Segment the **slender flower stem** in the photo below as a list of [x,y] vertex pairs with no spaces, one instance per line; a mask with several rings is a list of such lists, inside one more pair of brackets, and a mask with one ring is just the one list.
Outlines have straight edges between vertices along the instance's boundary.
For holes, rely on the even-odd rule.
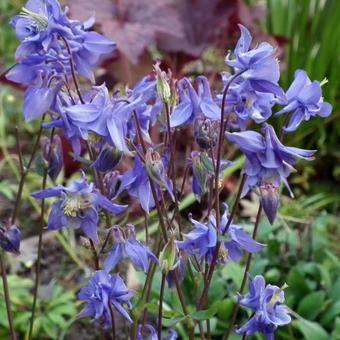
[[173,141],[171,130],[170,121],[170,109],[169,104],[166,103],[165,106],[166,112],[166,116],[168,135],[169,140],[170,156],[170,165],[169,170],[173,184],[173,193],[175,200],[175,212],[177,216],[178,219],[179,231],[181,234],[181,226],[180,219],[179,204],[177,194],[176,186],[175,155],[175,145]]
[[[198,309],[202,309],[204,306],[214,271],[217,263],[217,259],[219,250],[221,244],[220,240],[216,246],[213,255],[212,263],[211,263],[204,286],[203,291],[198,303]],[[236,199],[233,206],[232,211],[229,217],[225,228],[223,232],[224,235],[226,231],[227,231],[236,213],[238,206],[240,198],[244,185],[246,179],[246,175],[244,174],[243,174],[237,195]]]
[[162,336],[161,337],[162,327],[162,311],[164,295],[165,283],[166,279],[166,275],[163,273],[162,272],[161,284],[159,302],[158,321],[158,340],[161,340]]
[[98,254],[95,247],[94,243],[92,239],[89,239],[91,249],[92,253],[95,266],[95,269],[98,270],[100,269]]
[[112,340],[116,340],[116,336],[115,323],[114,313],[111,303],[109,303],[109,307],[111,319],[111,323],[112,335]]
[[[227,340],[229,337],[236,321],[237,316],[239,308],[239,304],[235,304],[233,310],[230,324],[224,335],[223,340]],[[251,262],[252,258],[252,254],[248,252],[245,268],[241,285],[239,291],[240,294],[242,294],[244,290],[247,281],[247,277]],[[252,235],[253,239],[256,239],[259,224],[261,216],[262,210],[262,204],[260,203],[259,205],[255,223],[253,233]]]
[[16,336],[13,319],[11,306],[11,302],[10,297],[6,270],[2,252],[0,250],[0,262],[2,278],[3,283],[4,295],[6,307],[8,321],[9,325],[11,340],[16,340]]
[[21,145],[21,141],[18,128],[16,125],[15,129],[16,141],[17,154],[18,154],[20,169],[20,170],[21,175],[24,171],[23,158]]
[[[31,340],[33,331],[35,314],[37,300],[38,290],[40,279],[40,267],[41,263],[42,243],[43,230],[45,225],[44,217],[45,213],[45,199],[42,199],[41,204],[40,222],[41,224],[39,231],[38,242],[38,258],[37,256],[35,283],[33,295],[33,300],[32,307],[30,324],[28,336],[28,339]],[[47,166],[44,170],[42,185],[42,191],[46,188],[48,173],[48,169]],[[52,145],[55,129],[52,129],[50,136],[50,145],[48,153],[49,159],[51,154],[52,149]]]
[[[166,243],[168,239],[167,232],[165,224],[163,217],[164,215],[160,204],[159,203],[158,198],[153,180],[149,175],[150,186],[152,193],[154,199],[159,220],[164,241]],[[176,288],[183,312],[186,315],[188,315],[188,311],[186,305],[184,297],[177,275],[176,271],[174,271],[174,277]],[[142,147],[144,155],[146,154],[146,146],[142,137],[141,128],[138,119],[137,114],[134,110],[133,114],[136,126],[137,132],[137,136]],[[189,318],[188,323],[190,335],[189,333],[190,340],[194,338],[194,326],[193,322]]]
[[72,55],[71,49],[67,41],[61,34],[60,37],[63,41],[68,52],[69,56],[69,61],[71,69],[71,73],[76,90],[79,98],[82,104],[86,103],[85,102],[82,97],[77,80],[75,72],[75,67]]
[[[43,127],[41,122],[41,124],[40,129],[39,129],[35,144],[34,144],[30,159],[29,160],[26,166],[23,166],[23,171],[21,171],[21,175],[17,193],[14,207],[11,219],[11,222],[14,223],[18,213],[20,205],[22,194],[23,189],[25,181],[26,178],[34,159],[39,145],[42,134]],[[42,123],[44,119],[44,117],[43,116]],[[20,159],[20,155],[19,153],[19,157]]]

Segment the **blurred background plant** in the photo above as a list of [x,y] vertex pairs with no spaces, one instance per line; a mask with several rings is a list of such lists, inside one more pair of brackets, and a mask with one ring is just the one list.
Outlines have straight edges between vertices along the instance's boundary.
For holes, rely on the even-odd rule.
[[[280,329],[278,339],[340,339],[340,278],[339,249],[340,155],[339,147],[340,133],[340,67],[340,2],[336,0],[197,0],[95,0],[91,1],[67,0],[71,13],[79,19],[85,19],[95,14],[98,29],[118,43],[119,53],[104,62],[97,74],[97,84],[104,82],[114,90],[127,83],[131,85],[151,71],[153,59],[160,59],[163,65],[170,67],[176,78],[205,73],[216,88],[220,87],[219,72],[226,69],[223,59],[226,51],[233,46],[238,36],[237,23],[242,23],[252,31],[256,41],[266,40],[278,47],[282,70],[281,85],[286,89],[293,79],[296,68],[304,68],[312,79],[321,80],[326,77],[329,81],[323,88],[325,99],[333,105],[333,114],[325,120],[316,119],[301,126],[298,133],[287,135],[287,144],[319,151],[316,160],[303,166],[293,178],[296,200],[286,197],[277,221],[272,228],[265,221],[261,225],[260,241],[268,244],[267,250],[256,257],[250,274],[265,273],[266,280],[277,285],[287,284],[288,305],[299,314],[291,326]],[[38,320],[35,331],[38,339],[66,336],[77,310],[73,293],[66,293],[61,285],[72,285],[73,292],[82,284],[77,275],[86,271],[87,255],[73,246],[74,232],[55,233],[57,250],[50,260],[58,265],[58,285],[51,281],[53,274],[46,274],[43,282],[46,292],[39,296]],[[38,125],[24,123],[21,108],[22,89],[9,84],[2,75],[0,94],[0,219],[7,219],[17,189],[18,181],[18,160],[16,154],[15,126],[20,132],[24,157],[28,156]],[[217,340],[222,333],[233,306],[233,297],[242,277],[241,264],[231,264],[219,272],[211,289],[209,310],[193,317],[202,320],[214,315],[210,327]],[[10,276],[10,284],[13,297],[15,323],[24,336],[31,300],[28,292],[32,289],[31,266],[34,259],[34,247],[25,251],[32,256],[20,257],[21,265],[11,265],[22,277]],[[0,73],[12,66],[17,40],[8,23],[11,17],[20,11],[24,0],[1,0],[0,5]],[[21,223],[25,237],[35,237],[37,231],[33,225],[38,219],[38,207],[28,194],[40,187],[39,158],[34,172],[30,172],[24,192],[23,201]],[[67,181],[80,166],[71,159],[69,146],[63,138],[65,165],[64,174],[57,179],[59,183]],[[164,310],[164,316],[169,318],[169,325],[182,317],[169,292],[164,298],[169,308]],[[243,217],[255,217],[254,200],[243,200]],[[6,334],[3,299],[0,300],[0,338]],[[70,280],[63,280],[63,272],[69,269],[68,263],[77,264]],[[196,299],[193,288],[184,284],[185,291],[194,307]],[[190,195],[182,205],[184,216],[188,206],[195,203]],[[158,299],[159,287],[155,284],[152,291],[153,303]],[[238,166],[229,174],[236,177]],[[185,329],[177,329],[184,338]],[[233,182],[226,182],[226,191]]]

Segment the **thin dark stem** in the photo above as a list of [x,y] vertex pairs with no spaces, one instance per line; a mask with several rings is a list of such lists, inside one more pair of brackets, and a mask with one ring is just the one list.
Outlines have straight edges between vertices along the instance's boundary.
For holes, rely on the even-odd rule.
[[158,339],[161,340],[162,336],[161,337],[162,329],[162,311],[164,295],[164,291],[166,279],[166,276],[163,272],[162,274],[161,282],[160,295],[159,302],[158,321]]
[[23,158],[21,145],[21,141],[18,128],[17,125],[15,129],[16,141],[16,145],[18,157],[19,159],[20,171],[21,175],[24,171]]
[[[158,214],[158,218],[160,223],[161,229],[163,235],[164,243],[166,243],[168,239],[167,232],[165,224],[163,217],[164,215],[160,204],[159,203],[153,179],[149,175],[149,180],[152,194],[155,202],[156,208]],[[177,275],[176,271],[174,271],[174,276],[176,288],[178,295],[184,314],[188,316],[188,311],[186,305],[183,293]],[[144,156],[147,152],[145,143],[142,137],[141,128],[138,119],[137,114],[134,110],[133,114],[136,126],[137,136],[142,147]],[[194,338],[194,326],[192,320],[188,319],[189,333],[189,338],[192,339]]]
[[211,333],[210,320],[208,319],[206,320],[207,330],[207,336],[208,340],[212,340],[211,337]]
[[[14,223],[18,213],[20,205],[22,194],[23,189],[26,177],[32,164],[39,145],[42,134],[43,127],[41,122],[41,124],[40,129],[39,129],[36,141],[33,147],[32,153],[30,158],[26,166],[24,166],[24,170],[21,174],[20,180],[16,197],[14,208],[11,219],[11,222]],[[44,119],[43,117],[42,122]]]
[[2,277],[4,293],[7,315],[9,325],[11,340],[16,340],[16,336],[13,319],[12,313],[10,296],[7,278],[7,275],[4,261],[3,256],[3,254],[0,250],[0,262]]
[[92,239],[89,239],[91,249],[93,257],[95,268],[97,270],[99,270],[100,266],[99,265],[99,260],[98,256],[94,243]]
[[111,318],[111,322],[112,336],[112,340],[115,340],[116,338],[116,333],[115,324],[114,313],[111,303],[109,303],[110,314]]
[[[38,290],[40,279],[40,267],[41,263],[42,245],[43,230],[45,226],[44,216],[45,214],[45,199],[41,199],[40,227],[38,238],[38,254],[36,266],[35,277],[35,282],[33,296],[33,300],[32,307],[30,324],[28,336],[28,339],[31,340],[33,331],[37,300]],[[44,170],[42,185],[42,191],[46,188],[48,173],[48,166]],[[48,158],[50,158],[52,149],[52,143],[54,135],[55,129],[52,129],[50,136],[50,145],[48,153]]]
[[170,109],[169,104],[165,104],[166,113],[166,117],[168,134],[169,141],[170,155],[170,164],[169,171],[171,175],[171,179],[173,183],[173,193],[175,200],[175,212],[177,216],[178,219],[179,231],[181,234],[181,226],[180,219],[179,204],[177,194],[176,186],[175,155],[175,146],[173,141],[173,137],[171,132],[170,119]]
[[[247,277],[249,270],[252,258],[252,254],[248,252],[245,268],[241,285],[239,291],[240,294],[242,294],[245,288],[247,280]],[[239,304],[235,304],[232,315],[231,321],[229,326],[224,335],[223,340],[227,340],[229,337],[236,321],[237,316],[239,308]],[[262,205],[260,202],[259,206],[254,227],[252,236],[255,241],[256,238],[259,224],[261,216],[262,210]]]
[[102,254],[103,253],[108,242],[111,234],[111,229],[109,229],[104,241],[101,248],[99,252],[99,254]]
[[71,50],[69,45],[66,39],[61,35],[60,36],[64,43],[69,55],[69,60],[71,69],[71,73],[76,90],[79,98],[82,104],[86,103],[85,102],[82,97],[77,80],[76,75],[74,63]]
[[189,171],[189,166],[186,166],[184,172],[182,183],[179,196],[181,198],[183,194],[185,184]]
[[145,229],[145,241],[147,246],[149,243],[149,235],[148,226],[149,228],[148,223],[148,217],[147,213],[144,213]]
[[[213,257],[211,265],[210,265],[206,281],[205,282],[202,294],[199,300],[198,307],[198,309],[202,309],[204,307],[205,301],[207,296],[211,281],[217,262],[218,253],[220,248],[221,242],[219,241],[216,246],[213,255]],[[236,213],[243,188],[246,179],[246,175],[244,174],[243,174],[237,195],[236,199],[234,203],[232,211],[229,217],[225,228],[223,232],[224,235],[226,231],[227,231]]]

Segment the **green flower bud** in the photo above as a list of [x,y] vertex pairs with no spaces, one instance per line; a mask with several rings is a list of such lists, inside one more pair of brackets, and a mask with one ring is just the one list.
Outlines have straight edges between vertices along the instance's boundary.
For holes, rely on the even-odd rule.
[[177,267],[178,263],[179,262],[176,262],[177,249],[174,238],[172,236],[165,245],[163,249],[160,253],[159,258],[160,267],[162,271],[163,274],[167,274],[168,272],[173,270]]
[[164,103],[168,103],[170,102],[171,94],[171,89],[169,84],[169,80],[170,76],[164,71],[160,70],[159,62],[154,65],[154,69],[156,73],[157,81],[157,86],[156,84],[158,94]]

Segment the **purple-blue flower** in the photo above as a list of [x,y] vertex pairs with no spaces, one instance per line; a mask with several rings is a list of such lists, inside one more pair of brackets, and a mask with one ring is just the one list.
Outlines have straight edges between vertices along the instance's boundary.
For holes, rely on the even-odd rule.
[[228,140],[237,144],[246,157],[246,161],[244,167],[244,171],[247,177],[242,194],[244,196],[254,187],[260,188],[267,196],[263,195],[262,198],[267,200],[262,203],[269,220],[274,222],[278,206],[278,197],[273,196],[278,189],[281,182],[285,184],[292,196],[293,195],[287,181],[287,177],[294,171],[293,167],[296,163],[296,158],[304,159],[309,161],[314,159],[315,150],[306,150],[293,147],[284,146],[279,140],[272,126],[268,124],[264,124],[262,130],[262,134],[254,131],[235,132],[231,133],[227,132],[226,135]]
[[136,239],[136,235],[134,225],[128,224],[126,228],[122,229],[118,226],[113,227],[111,231],[113,238],[115,243],[106,259],[104,263],[104,269],[108,272],[110,271],[119,263],[125,258],[129,258],[130,260],[136,268],[145,272],[149,269],[149,261],[158,262],[157,257],[152,253],[148,247],[144,245]]
[[260,332],[265,335],[267,340],[274,340],[274,334],[278,326],[286,325],[291,322],[291,318],[288,313],[288,309],[284,304],[284,300],[285,300],[283,288],[278,287],[270,284],[266,285],[263,276],[258,275],[252,280],[250,277],[249,286],[249,293],[243,296],[239,296],[238,303],[243,306],[251,309],[255,312],[247,323],[237,330],[237,333],[249,336],[257,332]]
[[[223,263],[231,261],[235,261],[239,260],[242,256],[244,251],[251,253],[255,253],[261,251],[266,246],[256,241],[249,235],[245,232],[241,226],[231,223],[226,233],[224,238],[221,243],[218,260]],[[224,234],[225,230],[229,217],[228,205],[224,205],[225,210],[221,218],[220,227],[221,232]],[[214,216],[210,214],[209,220],[212,225],[216,225],[216,220]]]
[[111,327],[111,313],[110,309],[115,310],[129,322],[133,322],[126,309],[122,306],[127,306],[128,310],[132,308],[130,300],[134,294],[134,291],[128,289],[122,279],[118,274],[111,275],[102,270],[99,270],[94,273],[87,286],[81,289],[78,295],[78,298],[86,303],[85,306],[78,316],[83,317],[91,317],[105,328]]
[[318,116],[323,117],[327,117],[331,114],[332,106],[328,103],[323,101],[321,86],[320,82],[310,80],[305,71],[301,70],[297,70],[295,73],[295,77],[293,82],[289,88],[286,94],[288,102],[284,108],[275,114],[278,115],[293,113],[289,119],[287,127],[284,127],[284,131],[289,132],[295,131],[301,123],[301,122],[310,120],[310,118]]
[[[275,98],[273,94],[255,91],[251,86],[249,82],[240,78],[236,78],[234,82],[231,83],[226,99],[225,112],[229,115],[228,120],[228,127],[235,129],[245,130],[249,122],[252,121],[259,124],[267,120],[272,114],[272,108],[275,103]],[[224,85],[226,85],[230,79],[230,75],[225,72],[222,76]],[[222,95],[218,95],[218,99],[222,100]]]
[[275,50],[268,42],[263,42],[254,48],[250,48],[252,40],[250,32],[244,26],[240,25],[241,34],[234,51],[234,59],[230,59],[230,55],[227,55],[226,60],[226,64],[234,68],[236,74],[240,74],[240,78],[246,80],[254,91],[267,93],[271,93],[279,97],[284,97],[284,94],[278,83],[280,75],[278,59],[275,56]]
[[167,162],[166,157],[160,158],[157,152],[149,149],[146,156],[147,162],[146,166],[137,155],[135,158],[133,168],[124,173],[120,179],[121,183],[117,195],[126,190],[133,197],[138,199],[143,210],[148,213],[150,209],[154,207],[155,203],[151,188],[149,176],[153,179],[155,183],[157,196],[159,197],[159,190],[166,189],[172,199],[173,195],[172,190],[172,182],[166,175]]
[[[217,243],[217,239],[220,237],[217,233],[216,228],[216,218],[211,214],[206,224],[201,223],[190,218],[191,221],[194,225],[194,229],[188,234],[184,235],[184,241],[177,241],[178,248],[190,255],[195,255],[199,259],[206,257],[209,263],[212,260],[214,249]],[[242,250],[246,251],[250,253],[255,253],[263,249],[264,245],[257,242],[250,237],[239,225],[231,224],[226,233],[221,240],[221,244],[219,249],[218,260],[221,263],[225,263],[231,261],[236,261],[240,259],[243,254]],[[220,233],[224,233],[228,221],[229,215],[227,207],[225,207],[225,211],[221,218],[220,227]]]
[[46,137],[42,139],[41,143],[42,151],[43,156],[48,165],[48,174],[53,181],[55,181],[62,169],[64,163],[63,160],[63,156],[62,143],[60,138],[58,135],[54,135],[52,140],[52,144],[50,139]]
[[[70,20],[67,16],[67,10],[63,12],[59,3],[55,0],[29,0],[18,16],[12,18],[11,23],[17,35],[21,42],[16,52],[16,58],[20,62],[36,54],[49,56],[52,50],[58,57],[60,63],[65,65],[69,63],[69,47],[74,64],[76,72],[94,82],[94,78],[92,68],[99,62],[103,55],[110,53],[114,50],[115,46],[113,42],[96,32],[88,31],[94,23],[93,17],[84,23],[74,20]],[[67,47],[65,41],[68,45]]]
[[170,124],[173,128],[192,123],[196,119],[208,118],[212,120],[220,120],[220,108],[213,99],[211,93],[209,83],[207,78],[203,76],[199,76],[196,80],[198,87],[196,92],[188,78],[184,78],[178,81],[177,86],[179,97],[179,103],[174,108],[170,118]]
[[113,214],[117,214],[121,213],[125,210],[125,206],[118,205],[113,203],[108,199],[99,193],[94,187],[93,183],[89,184],[84,175],[82,178],[74,181],[67,187],[59,186],[43,190],[32,194],[33,197],[37,199],[43,199],[51,197],[60,197],[53,205],[49,216],[48,225],[48,230],[57,230],[67,226],[76,229],[81,229],[86,236],[96,242],[98,242],[97,228],[99,219],[98,210],[101,208]]
[[203,224],[195,220],[189,215],[190,222],[194,225],[194,229],[189,232],[188,234],[184,234],[184,241],[177,241],[176,243],[179,249],[184,251],[188,254],[193,256],[197,256],[198,259],[203,259],[206,255],[210,255],[217,243],[217,233],[215,228],[212,223]]
[[16,254],[20,254],[20,249],[21,233],[19,229],[15,224],[10,224],[12,225],[0,225],[0,248],[5,251]]
[[[160,340],[158,337],[157,333],[153,326],[149,324],[141,324],[138,326],[137,339],[138,340]],[[178,336],[176,331],[172,329],[169,329],[166,336],[162,335],[162,339],[169,340],[174,340],[178,339]]]

